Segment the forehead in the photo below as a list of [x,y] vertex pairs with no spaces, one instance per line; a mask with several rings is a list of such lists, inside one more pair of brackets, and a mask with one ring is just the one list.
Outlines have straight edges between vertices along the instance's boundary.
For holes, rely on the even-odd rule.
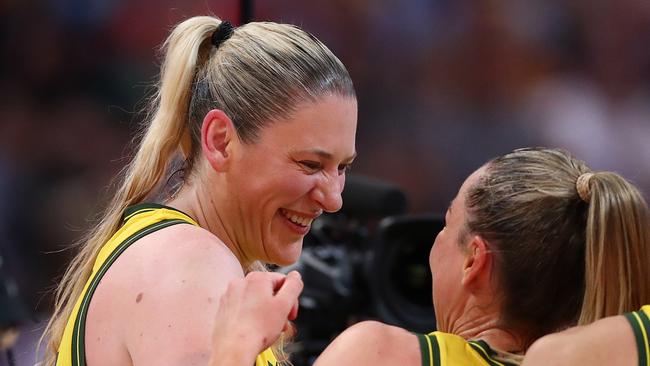
[[486,171],[486,167],[482,165],[482,167],[473,172],[463,183],[460,188],[456,196],[450,205],[450,211],[459,211],[460,209],[465,207],[465,202],[468,190],[476,184],[480,178],[484,175]]
[[354,98],[332,95],[320,97],[316,102],[301,103],[292,114],[286,118],[279,119],[262,130],[260,142],[269,144],[278,143],[290,149],[319,149],[329,152],[334,147],[339,147],[347,146],[348,154],[354,154],[354,143],[356,135],[357,115],[357,104]]

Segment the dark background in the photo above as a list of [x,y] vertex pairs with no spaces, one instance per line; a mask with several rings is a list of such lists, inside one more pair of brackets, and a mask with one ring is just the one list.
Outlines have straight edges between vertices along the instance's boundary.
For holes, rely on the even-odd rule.
[[[316,35],[338,55],[353,76],[359,99],[358,157],[352,172],[394,182],[408,193],[410,213],[443,212],[464,178],[487,159],[518,147],[538,145],[567,148],[595,169],[619,171],[649,195],[650,183],[650,3],[643,0],[293,0],[254,1],[254,19],[293,23]],[[48,292],[71,254],[62,250],[82,234],[106,200],[110,180],[129,159],[129,143],[141,119],[142,100],[155,80],[160,61],[158,48],[174,24],[190,16],[210,13],[235,21],[239,19],[239,1],[101,0],[0,1],[0,249],[27,305],[44,319],[52,302]]]

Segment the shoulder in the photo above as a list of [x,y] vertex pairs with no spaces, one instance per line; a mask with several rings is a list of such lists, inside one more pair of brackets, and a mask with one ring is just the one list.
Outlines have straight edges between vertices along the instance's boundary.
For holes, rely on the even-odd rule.
[[163,358],[172,363],[182,363],[188,360],[200,360],[208,357],[210,349],[209,341],[219,300],[231,280],[244,277],[244,273],[237,259],[221,240],[206,230],[191,225],[177,224],[154,232],[138,240],[122,254],[108,270],[93,296],[88,317],[87,331],[118,337],[128,350],[134,362],[146,364],[161,364]]
[[366,365],[372,365],[388,363],[420,364],[421,359],[419,345],[416,335],[404,329],[374,321],[365,321],[356,324],[347,329],[334,340],[321,355],[315,365],[320,366],[345,364]]
[[124,252],[109,270],[102,284],[109,289],[115,285],[123,293],[128,293],[143,300],[147,297],[155,299],[156,305],[146,301],[132,301],[127,305],[146,308],[149,304],[157,307],[162,304],[189,306],[197,296],[202,296],[204,302],[218,298],[225,290],[232,279],[244,277],[244,273],[237,259],[221,240],[206,230],[191,225],[179,224],[152,233],[140,239]]
[[147,263],[155,269],[162,265],[169,265],[176,268],[197,270],[203,267],[222,272],[230,272],[237,277],[243,277],[244,273],[236,257],[220,239],[205,229],[187,224],[180,224],[171,226],[142,238],[133,249],[132,255],[134,260],[140,263]]
[[557,333],[545,336],[536,341],[529,349],[525,357],[524,365],[528,366],[553,364],[554,365],[574,365],[578,364],[603,365],[631,365],[636,364],[637,354],[635,341],[632,329],[628,321],[622,316],[617,316],[602,319],[589,325],[576,327]]

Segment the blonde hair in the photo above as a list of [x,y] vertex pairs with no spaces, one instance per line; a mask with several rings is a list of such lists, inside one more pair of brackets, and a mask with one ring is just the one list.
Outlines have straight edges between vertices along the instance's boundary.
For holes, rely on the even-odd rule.
[[487,162],[485,172],[475,185],[468,190],[467,199],[468,216],[466,231],[484,236],[496,255],[496,269],[502,293],[502,323],[524,336],[528,345],[540,336],[578,323],[585,324],[600,318],[638,309],[644,304],[650,303],[650,269],[647,262],[650,257],[650,236],[647,205],[636,188],[617,174],[606,172],[594,173],[586,182],[590,187],[589,198],[584,200],[579,196],[578,185],[583,191],[585,182],[578,182],[578,178],[591,171],[584,163],[562,150],[537,148],[516,150]]
[[[177,25],[163,45],[166,51],[156,95],[152,104],[152,115],[134,158],[122,173],[122,182],[98,224],[79,242],[80,251],[65,272],[56,293],[54,311],[42,339],[48,339],[45,365],[55,365],[56,355],[65,326],[91,272],[93,264],[100,249],[119,228],[123,211],[128,207],[151,198],[164,182],[173,161],[180,153],[186,162],[186,179],[191,179],[192,169],[200,154],[200,131],[203,118],[208,111],[214,108],[222,109],[232,120],[243,143],[254,143],[260,130],[278,119],[289,116],[300,103],[310,102],[329,93],[354,98],[355,94],[350,77],[342,63],[316,38],[294,26],[274,23],[250,23],[235,29],[231,37],[216,47],[211,42],[212,35],[221,23],[219,18],[202,16],[188,19]],[[280,361],[286,359],[282,350],[282,338],[273,348]],[[266,270],[263,264],[256,262],[246,270]]]
[[617,174],[610,172],[596,172],[589,180],[589,207],[587,218],[585,280],[585,293],[579,320],[580,325],[588,324],[602,318],[636,310],[650,302],[650,218],[647,205],[638,189]]

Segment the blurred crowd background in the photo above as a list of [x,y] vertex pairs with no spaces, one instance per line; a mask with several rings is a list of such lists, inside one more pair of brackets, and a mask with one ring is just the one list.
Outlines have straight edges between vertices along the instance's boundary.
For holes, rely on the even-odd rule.
[[[358,158],[351,172],[392,182],[402,187],[408,196],[410,213],[443,212],[464,178],[488,158],[524,146],[553,146],[568,149],[596,169],[618,171],[642,188],[647,198],[650,193],[650,3],[644,0],[255,0],[254,19],[294,23],[313,33],[333,50],[348,68],[355,83],[359,99]],[[53,300],[48,294],[72,252],[63,250],[83,234],[108,197],[111,179],[129,159],[131,142],[140,125],[145,99],[156,79],[161,55],[158,48],[174,24],[192,15],[211,14],[238,21],[240,1],[102,0],[7,0],[0,3],[0,252],[5,258],[4,269],[12,274],[28,307],[44,318]]]

